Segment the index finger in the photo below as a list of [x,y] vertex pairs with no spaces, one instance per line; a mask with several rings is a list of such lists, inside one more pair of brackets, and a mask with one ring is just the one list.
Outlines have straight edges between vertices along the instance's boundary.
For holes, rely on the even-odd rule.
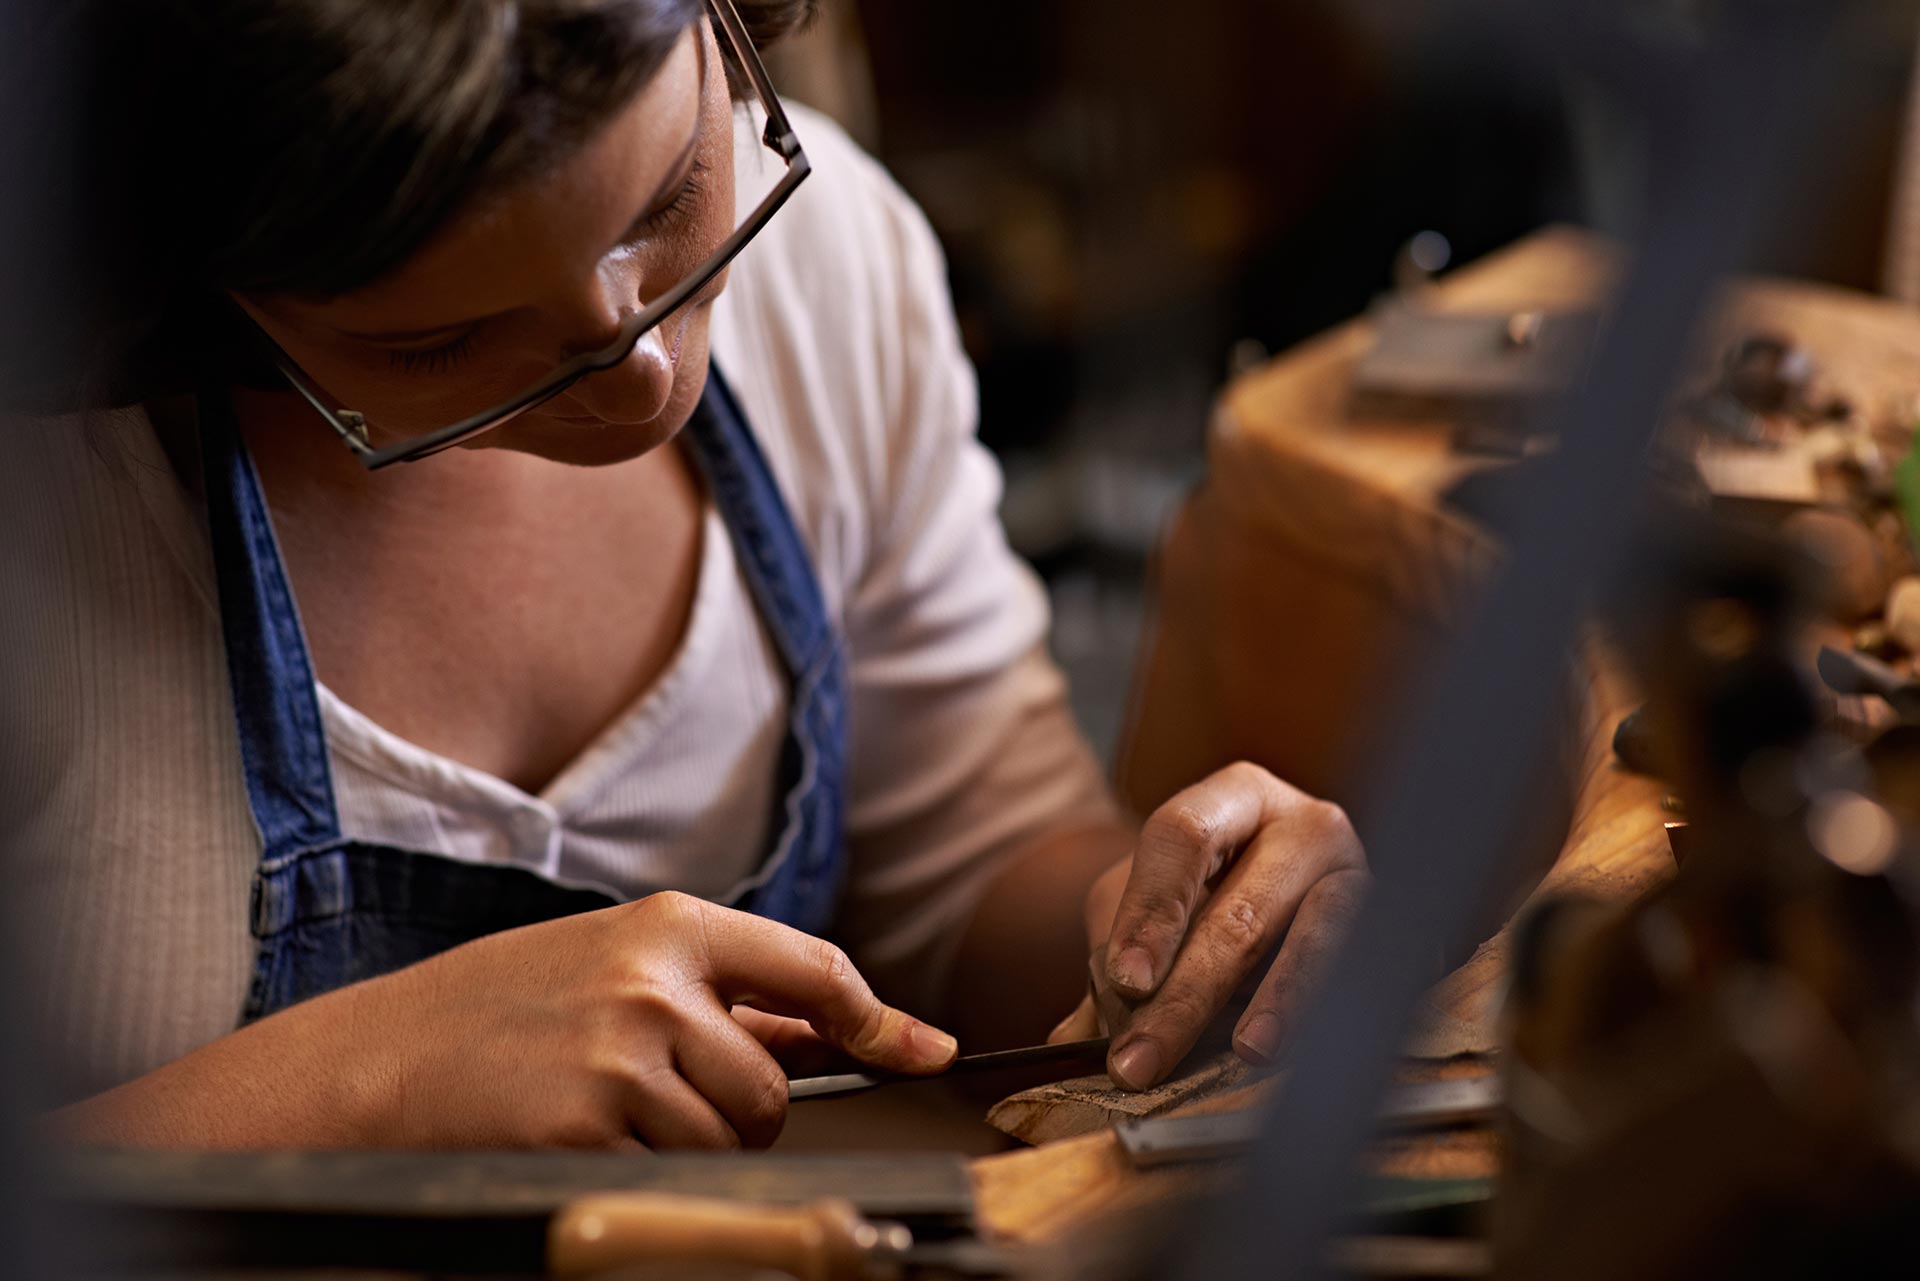
[[1177,794],[1153,813],[1143,827],[1106,947],[1106,980],[1117,991],[1134,1002],[1150,997],[1164,981],[1209,884],[1262,828],[1277,819],[1283,798],[1278,780],[1261,768],[1243,763],[1223,769]]
[[879,1000],[842,949],[827,941],[749,913],[706,905],[704,934],[708,977],[725,1001],[807,1021],[824,1040],[865,1063],[905,1072],[932,1072],[945,1068],[958,1053],[955,1038]]

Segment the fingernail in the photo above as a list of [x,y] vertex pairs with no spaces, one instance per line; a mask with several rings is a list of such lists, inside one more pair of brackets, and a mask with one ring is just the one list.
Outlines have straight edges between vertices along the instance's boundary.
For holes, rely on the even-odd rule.
[[1121,1048],[1114,1056],[1112,1064],[1113,1075],[1126,1088],[1140,1090],[1147,1088],[1157,1080],[1161,1069],[1161,1056],[1157,1047],[1148,1040],[1137,1040]]
[[1150,990],[1152,983],[1152,959],[1142,947],[1130,946],[1122,951],[1111,966],[1110,975],[1116,985],[1133,993],[1143,994]]
[[1281,1036],[1281,1027],[1278,1019],[1272,1013],[1262,1012],[1251,1017],[1235,1036],[1235,1041],[1244,1058],[1250,1059],[1257,1064],[1264,1065],[1272,1061],[1279,1051]]
[[916,1023],[910,1033],[910,1042],[912,1050],[920,1062],[932,1067],[943,1067],[955,1058],[957,1053],[957,1042],[954,1037],[925,1024]]

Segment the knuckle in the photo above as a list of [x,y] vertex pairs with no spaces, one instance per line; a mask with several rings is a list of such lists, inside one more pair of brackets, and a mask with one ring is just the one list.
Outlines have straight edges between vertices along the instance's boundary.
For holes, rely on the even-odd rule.
[[644,901],[653,907],[655,916],[650,925],[692,972],[704,975],[712,972],[714,960],[712,933],[715,922],[715,905],[697,896],[675,890],[663,890],[652,894]]
[[1312,803],[1312,810],[1320,826],[1330,831],[1339,832],[1352,832],[1353,828],[1347,811],[1338,803],[1330,800],[1316,798]]
[[1141,841],[1143,845],[1176,853],[1192,852],[1209,849],[1218,840],[1221,826],[1217,816],[1192,803],[1176,800],[1156,810],[1143,827]]
[[742,1139],[757,1147],[768,1146],[778,1137],[784,1126],[788,1107],[788,1083],[785,1077],[776,1072],[769,1072],[756,1082],[754,1090],[745,1103],[742,1121],[745,1127],[739,1134]]
[[830,990],[839,995],[854,994],[863,986],[851,959],[842,948],[826,940],[816,940],[813,945],[813,963]]
[[1258,905],[1242,895],[1234,895],[1221,902],[1217,911],[1211,914],[1211,931],[1219,942],[1220,950],[1230,956],[1243,956],[1264,951],[1267,929],[1264,915]]
[[1311,802],[1310,819],[1314,829],[1326,843],[1334,849],[1342,865],[1363,867],[1365,863],[1364,852],[1351,819],[1344,807],[1332,801],[1317,799]]
[[1280,781],[1264,766],[1241,758],[1221,770],[1222,776],[1238,786],[1253,789],[1267,789]]
[[682,1005],[670,993],[654,983],[642,981],[628,993],[626,1000],[627,1012],[631,1017],[652,1028],[675,1025],[682,1017]]
[[823,980],[827,1009],[823,1012],[840,1030],[842,1036],[863,1044],[881,1035],[885,1019],[885,1010],[871,995],[869,989],[851,959],[843,949],[824,940],[814,942],[814,963]]
[[662,890],[652,894],[642,901],[647,910],[663,922],[673,924],[684,924],[695,920],[701,901],[681,891],[673,890]]

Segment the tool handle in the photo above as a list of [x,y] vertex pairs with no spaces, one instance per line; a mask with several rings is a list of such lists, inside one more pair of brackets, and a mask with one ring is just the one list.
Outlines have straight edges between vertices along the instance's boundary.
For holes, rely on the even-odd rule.
[[726,1263],[769,1268],[805,1281],[854,1281],[864,1275],[866,1262],[880,1246],[903,1249],[904,1228],[871,1224],[845,1199],[827,1199],[796,1206],[764,1205],[648,1191],[589,1195],[566,1206],[550,1221],[547,1265],[554,1276],[576,1276],[648,1263]]
[[1912,683],[1890,666],[1865,654],[1843,651],[1824,645],[1819,652],[1816,663],[1818,673],[1831,690],[1846,695],[1876,695],[1890,702],[1912,689]]

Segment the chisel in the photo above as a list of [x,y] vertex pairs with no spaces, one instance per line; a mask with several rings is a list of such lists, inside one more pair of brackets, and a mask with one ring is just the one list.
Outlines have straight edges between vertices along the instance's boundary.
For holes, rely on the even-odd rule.
[[1107,1037],[983,1053],[959,1057],[944,1071],[931,1076],[888,1072],[858,1072],[793,1079],[789,1081],[789,1100],[796,1101],[851,1095],[887,1085],[942,1079],[954,1076],[1055,1066],[1065,1069],[1060,1077],[1103,1071],[1108,1047]]

